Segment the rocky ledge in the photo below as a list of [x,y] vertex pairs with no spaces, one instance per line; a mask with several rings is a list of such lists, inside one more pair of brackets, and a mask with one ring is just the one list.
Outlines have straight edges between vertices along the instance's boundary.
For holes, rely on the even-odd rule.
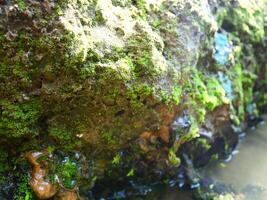
[[147,183],[171,179],[179,174],[182,178],[181,183],[190,184],[193,188],[197,183],[197,175],[194,169],[206,165],[211,159],[226,159],[231,151],[237,145],[239,135],[249,122],[255,122],[266,107],[267,101],[266,39],[267,5],[266,0],[210,0],[23,0],[0,0],[0,190],[0,199],[44,199],[52,197],[63,199],[89,198],[100,193],[104,196],[111,196],[113,189],[104,187],[105,182],[127,183],[137,187],[135,183]]

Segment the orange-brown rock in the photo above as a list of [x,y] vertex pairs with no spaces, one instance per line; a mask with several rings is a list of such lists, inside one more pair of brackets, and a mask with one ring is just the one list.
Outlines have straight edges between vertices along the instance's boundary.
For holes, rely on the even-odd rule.
[[139,137],[139,142],[138,142],[141,149],[146,152],[150,150],[152,150],[155,148],[153,147],[148,144],[153,144],[157,142],[157,136],[152,132],[146,131],[142,133]]
[[170,138],[169,129],[167,126],[161,126],[159,130],[157,132],[158,135],[165,143],[169,143]]
[[148,141],[149,141],[153,134],[154,133],[146,131],[144,132],[140,135],[140,138],[145,140]]
[[168,124],[172,123],[174,116],[175,112],[174,114],[174,111],[171,111],[167,108],[169,107],[163,106],[159,106],[157,109],[158,112],[163,123],[167,125]]
[[36,195],[39,199],[48,199],[52,197],[56,194],[57,190],[56,186],[45,180],[45,171],[37,161],[37,159],[45,154],[44,152],[27,152],[25,155],[25,157],[32,166],[33,168],[32,174],[29,183],[32,189]]

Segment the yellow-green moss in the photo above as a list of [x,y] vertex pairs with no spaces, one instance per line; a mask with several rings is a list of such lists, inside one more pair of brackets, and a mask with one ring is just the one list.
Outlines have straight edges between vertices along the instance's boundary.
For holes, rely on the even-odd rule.
[[41,113],[41,109],[40,102],[38,100],[22,103],[17,103],[3,99],[0,102],[1,113],[0,118],[0,135],[8,137],[16,137],[14,138],[25,136],[29,136],[33,137],[37,135],[38,135],[38,126],[36,126]]

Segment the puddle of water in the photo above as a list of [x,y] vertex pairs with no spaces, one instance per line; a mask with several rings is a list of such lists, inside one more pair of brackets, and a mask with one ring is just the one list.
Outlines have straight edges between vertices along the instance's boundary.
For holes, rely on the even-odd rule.
[[[265,118],[265,123],[258,124],[256,130],[255,128],[248,130],[245,138],[243,138],[238,147],[233,153],[233,159],[223,164],[212,164],[204,169],[202,173],[204,177],[208,177],[212,179],[215,183],[218,183],[230,188],[237,194],[240,194],[240,199],[249,200],[267,200],[267,122],[267,115]],[[151,198],[145,198],[148,200],[152,199],[161,200],[193,200],[192,195],[190,191],[182,191],[177,188],[162,188],[156,192],[157,194]]]
[[257,126],[257,129],[247,131],[247,135],[245,139],[241,142],[236,152],[237,153],[231,161],[223,166],[218,164],[212,166],[206,169],[206,175],[212,178],[216,181],[224,184],[234,189],[238,193],[242,193],[246,198],[246,200],[267,200],[267,123],[262,123]]

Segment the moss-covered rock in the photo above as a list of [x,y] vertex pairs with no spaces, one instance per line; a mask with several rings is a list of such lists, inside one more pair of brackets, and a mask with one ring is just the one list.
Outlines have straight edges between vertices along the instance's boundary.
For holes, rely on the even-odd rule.
[[[226,137],[220,130],[223,125],[234,124],[237,130],[250,116],[258,116],[258,110],[266,105],[266,40],[266,1],[228,1],[164,0],[160,1],[146,0],[84,0],[52,1],[11,0],[0,2],[0,144],[8,148],[15,144],[19,147],[9,155],[18,156],[23,152],[31,150],[53,149],[54,159],[48,161],[60,166],[56,169],[50,166],[47,170],[58,174],[60,180],[64,180],[68,186],[72,183],[70,179],[81,172],[76,173],[70,159],[60,165],[62,155],[68,156],[77,151],[83,155],[78,158],[88,163],[86,168],[84,163],[82,168],[87,170],[89,181],[78,181],[77,186],[86,185],[91,188],[97,179],[101,179],[105,176],[116,178],[123,176],[127,179],[143,174],[147,167],[141,167],[140,163],[153,163],[151,174],[158,170],[168,174],[178,169],[181,160],[183,165],[185,160],[178,157],[184,144],[191,141],[204,145],[203,133],[211,132],[212,137]],[[0,165],[0,174],[8,170],[5,165]],[[13,180],[26,180],[24,173]],[[15,158],[10,165],[20,165]],[[178,119],[188,119],[185,125]],[[4,155],[9,151],[3,149]],[[124,170],[118,171],[119,166]]]

